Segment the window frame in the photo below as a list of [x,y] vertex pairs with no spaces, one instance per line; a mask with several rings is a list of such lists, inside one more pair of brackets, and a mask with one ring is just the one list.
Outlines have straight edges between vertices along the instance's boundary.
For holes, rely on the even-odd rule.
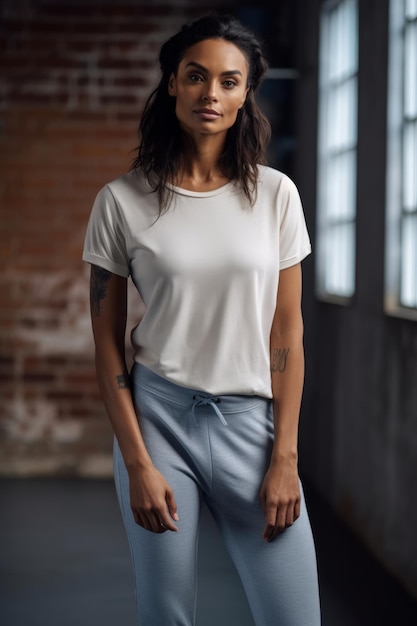
[[[358,81],[359,59],[358,4],[357,0],[328,0],[322,4],[320,19],[319,77],[318,106],[317,173],[317,252],[315,287],[317,297],[321,300],[343,305],[350,304],[355,295],[356,285],[356,221],[357,199],[357,156],[358,134]],[[346,50],[351,60],[351,65],[338,75],[331,77],[328,62],[329,57],[328,50],[332,35],[328,30],[330,14],[345,2],[354,4],[355,36],[351,47]],[[337,97],[348,82],[353,82],[346,92],[349,98],[353,96],[353,104],[345,99],[343,103],[352,119],[351,126],[352,139],[349,145],[342,143],[333,150],[328,139],[328,110],[331,99]],[[328,167],[333,167],[347,182],[350,167],[351,199],[344,214],[342,209],[332,215],[326,208],[331,204],[325,201],[332,189],[326,182]],[[336,247],[337,232],[350,251],[339,257],[339,283],[333,291],[328,288],[331,278],[328,268],[328,259],[331,255],[326,246]],[[333,237],[328,235],[331,228],[334,233]],[[346,263],[350,263],[350,270],[346,268]],[[346,162],[343,170],[342,159]],[[345,262],[345,271],[342,269]]]
[[[404,207],[403,187],[404,155],[404,131],[407,125],[414,124],[417,138],[417,110],[412,119],[407,119],[404,103],[405,97],[405,40],[407,19],[406,14],[406,0],[390,0],[388,55],[388,104],[387,111],[386,206],[385,277],[384,312],[389,315],[413,320],[417,320],[417,292],[415,306],[409,306],[401,302],[403,257],[402,233],[404,222],[411,214],[417,223],[417,203],[411,210],[407,211]],[[417,258],[417,225],[416,223],[415,253]],[[417,34],[417,14],[413,19]],[[415,276],[417,291],[417,265],[416,263]],[[402,73],[397,71],[399,67],[403,69]],[[415,81],[417,81],[417,61]],[[413,160],[417,163],[417,154]]]

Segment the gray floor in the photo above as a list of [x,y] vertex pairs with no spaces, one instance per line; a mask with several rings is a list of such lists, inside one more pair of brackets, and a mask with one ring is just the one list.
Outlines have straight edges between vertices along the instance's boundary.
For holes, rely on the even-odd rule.
[[[136,626],[129,553],[111,481],[28,480],[1,480],[0,486],[0,626]],[[311,489],[305,488],[317,547],[322,597],[323,626],[374,626],[387,624],[406,626],[417,625],[417,604],[368,554]],[[209,516],[205,515],[200,544],[198,626],[253,626],[245,598],[234,570]]]

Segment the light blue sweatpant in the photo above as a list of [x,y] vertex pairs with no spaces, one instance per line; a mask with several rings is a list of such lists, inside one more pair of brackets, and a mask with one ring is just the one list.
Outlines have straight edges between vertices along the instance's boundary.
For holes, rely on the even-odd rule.
[[214,396],[174,385],[140,365],[135,365],[132,374],[132,392],[143,437],[154,464],[167,480],[174,492],[180,519],[177,533],[154,534],[136,525],[130,507],[128,475],[116,440],[114,448],[115,483],[133,560],[139,626],[191,626],[195,623],[197,550],[201,504],[204,499],[211,511],[242,581],[256,626],[320,626],[320,611],[315,550],[308,517],[303,498],[300,518],[269,544],[261,539],[265,521],[259,498],[260,489],[269,462],[273,438],[272,401],[254,396]]

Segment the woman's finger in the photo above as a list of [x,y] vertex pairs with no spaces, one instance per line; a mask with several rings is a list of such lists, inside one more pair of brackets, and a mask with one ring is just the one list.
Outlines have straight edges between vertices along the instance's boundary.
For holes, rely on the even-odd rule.
[[172,490],[169,488],[166,492],[166,502],[168,509],[170,515],[173,520],[178,521],[179,521],[179,517],[177,513],[177,507],[174,495]]
[[158,517],[160,526],[161,528],[162,526],[164,530],[162,532],[169,530],[175,532],[179,531],[178,530],[178,529],[173,522],[167,510],[166,509],[160,513]]
[[152,532],[159,534],[164,533],[167,529],[164,523],[161,521],[160,516],[157,512],[154,512],[150,518],[151,528]]
[[280,504],[277,509],[277,520],[275,532],[275,535],[281,532],[286,528],[288,512],[290,508],[290,505],[286,504]]
[[298,498],[295,505],[294,510],[294,521],[295,521],[300,517],[301,509],[301,500],[302,499]]

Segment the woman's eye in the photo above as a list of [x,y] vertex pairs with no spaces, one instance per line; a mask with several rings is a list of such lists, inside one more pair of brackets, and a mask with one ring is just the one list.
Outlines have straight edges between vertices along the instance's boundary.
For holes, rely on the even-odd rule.
[[226,88],[232,88],[237,85],[236,84],[233,80],[227,80],[223,83]]
[[198,82],[203,80],[201,76],[196,74],[191,74],[189,77],[192,82]]

